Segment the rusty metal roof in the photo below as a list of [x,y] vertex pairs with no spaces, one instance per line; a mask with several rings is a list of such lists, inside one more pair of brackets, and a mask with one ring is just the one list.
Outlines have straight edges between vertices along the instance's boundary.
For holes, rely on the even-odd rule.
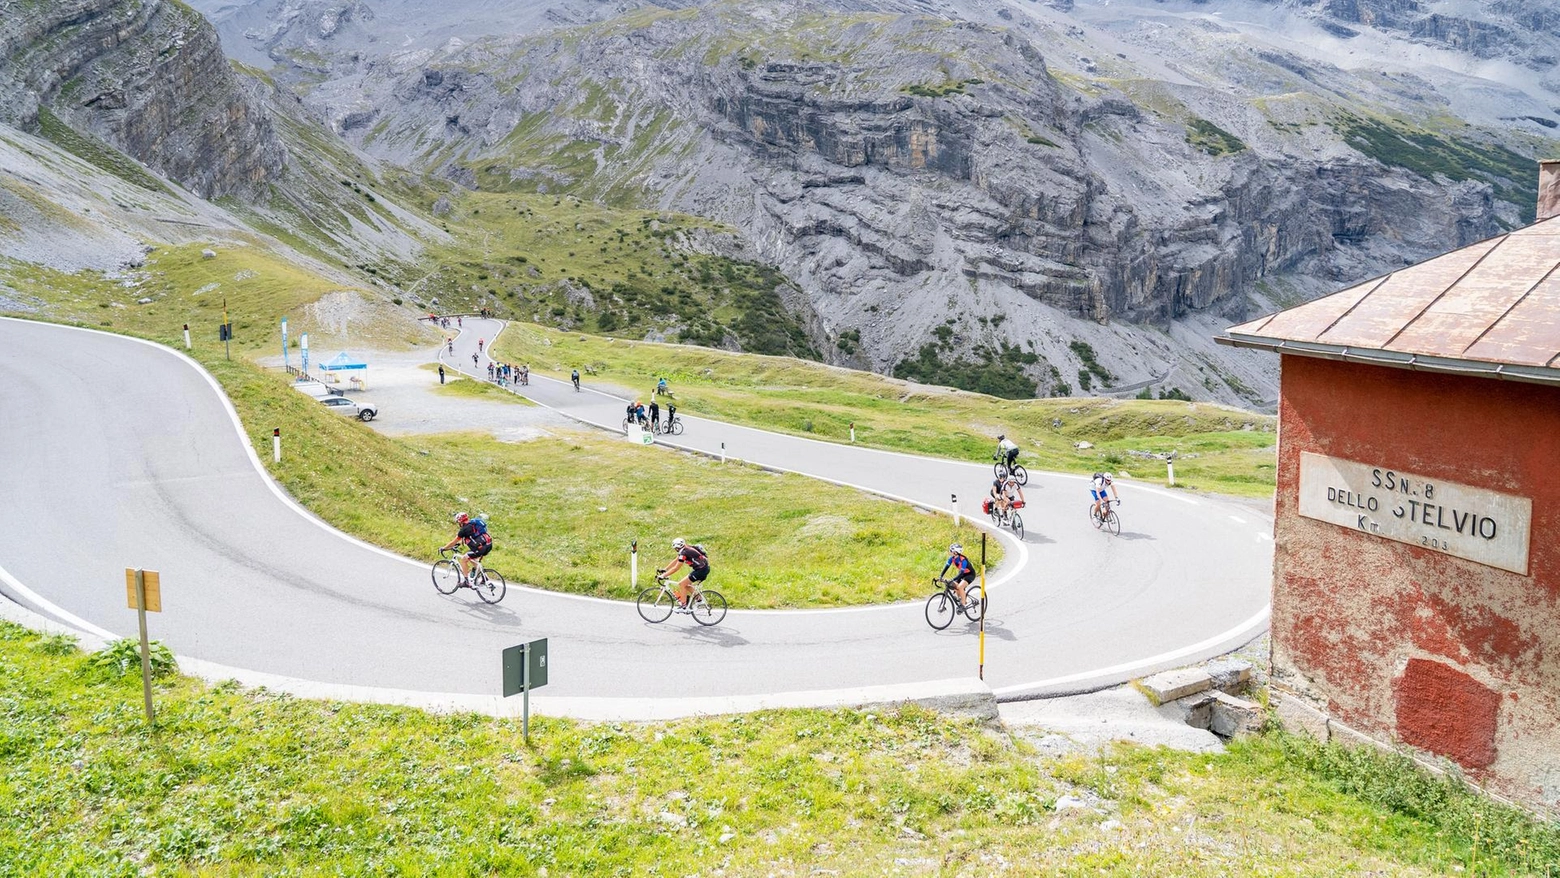
[[1218,341],[1230,345],[1422,369],[1560,384],[1560,217],[1471,245],[1299,306],[1230,328]]

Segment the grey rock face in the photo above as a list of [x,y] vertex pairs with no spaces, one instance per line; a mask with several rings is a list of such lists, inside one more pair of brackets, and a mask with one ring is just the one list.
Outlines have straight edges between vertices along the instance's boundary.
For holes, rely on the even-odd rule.
[[[1053,387],[1046,363],[1070,367],[1071,320],[1163,326],[1196,313],[1232,320],[1247,316],[1252,289],[1268,278],[1297,275],[1338,282],[1493,234],[1515,209],[1493,199],[1487,183],[1423,179],[1348,149],[1336,133],[1287,135],[1278,126],[1294,124],[1200,86],[1165,84],[1150,99],[1051,72],[1060,44],[1033,26],[1000,27],[917,15],[823,11],[814,3],[768,3],[691,10],[654,17],[633,27],[607,26],[524,40],[486,40],[440,52],[416,51],[360,67],[352,77],[313,88],[306,100],[371,153],[413,166],[437,157],[437,172],[468,187],[497,188],[528,182],[539,190],[614,195],[713,217],[740,229],[759,257],[779,266],[805,290],[823,337],[856,328],[869,366],[887,370],[950,318],[960,345],[1009,342],[1041,353],[1035,376]],[[1176,364],[1161,354],[1095,341],[1123,383],[1169,374]],[[1308,77],[1340,91],[1354,85],[1349,76],[1272,53],[1261,69],[1285,88]],[[377,135],[347,122],[375,112]],[[1195,143],[1196,124],[1217,134]]]
[[63,0],[34,4],[0,18],[0,121],[36,129],[44,110],[77,130],[101,139],[204,197],[255,197],[283,168],[287,156],[266,115],[247,100],[209,23],[186,7],[161,0]]
[[1424,0],[1264,0],[1304,10],[1337,21],[1395,32],[1426,43],[1437,44],[1484,58],[1509,57],[1534,69],[1545,70],[1555,67],[1554,45],[1560,41],[1560,9],[1546,0],[1486,0],[1469,3],[1437,3]]

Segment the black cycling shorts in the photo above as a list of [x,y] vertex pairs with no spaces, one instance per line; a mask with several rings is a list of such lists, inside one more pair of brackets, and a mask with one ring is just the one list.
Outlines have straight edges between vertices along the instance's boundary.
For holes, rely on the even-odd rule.
[[975,571],[969,570],[957,574],[952,581],[957,582],[962,582],[968,584],[972,584],[976,577]]
[[466,557],[475,559],[483,557],[489,553],[493,547],[493,543],[480,547],[468,547],[468,551]]
[[703,582],[708,576],[711,569],[707,566],[703,568],[691,568],[688,578],[693,582]]

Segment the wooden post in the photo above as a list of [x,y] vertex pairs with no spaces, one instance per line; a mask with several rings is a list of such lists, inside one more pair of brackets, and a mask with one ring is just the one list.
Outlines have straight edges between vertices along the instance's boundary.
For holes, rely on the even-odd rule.
[[145,580],[145,571],[138,567],[134,572],[140,641],[141,664],[143,679],[144,704],[148,727],[154,728],[155,724],[152,691],[147,622],[147,606]]

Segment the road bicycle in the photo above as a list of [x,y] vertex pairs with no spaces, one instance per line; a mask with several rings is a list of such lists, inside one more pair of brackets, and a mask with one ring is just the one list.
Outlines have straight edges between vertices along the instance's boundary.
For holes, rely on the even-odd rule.
[[1119,504],[1120,500],[1114,501],[1106,499],[1101,501],[1098,505],[1091,503],[1089,512],[1091,521],[1096,529],[1104,529],[1115,535],[1120,535],[1120,524],[1118,516],[1112,507]]
[[622,422],[622,428],[625,433],[629,433],[636,428],[643,430],[650,430],[650,423],[648,418],[635,418],[625,417]]
[[992,502],[989,512],[991,520],[996,527],[1010,527],[1017,538],[1021,541],[1024,535],[1024,529],[1023,520],[1017,510],[1024,505],[1024,501],[1014,500],[1009,504],[1005,513],[997,507],[995,501]]
[[673,415],[659,421],[652,421],[655,433],[663,435],[681,435],[684,430],[683,422],[680,417]]
[[994,466],[994,474],[997,479],[1005,478],[1011,473],[1020,486],[1027,486],[1028,478],[1027,470],[1022,465],[1015,463],[1009,468],[1004,454],[1000,451],[993,453],[993,458],[996,462]]
[[636,603],[638,612],[645,621],[653,624],[665,621],[676,611],[690,613],[699,625],[712,626],[722,621],[727,613],[727,602],[719,592],[700,588],[696,583],[686,609],[680,607],[673,591],[673,581],[658,572],[656,576],[656,585],[644,589],[639,593]]
[[966,595],[964,603],[960,603],[955,586],[955,581],[933,577],[932,581],[935,591],[927,600],[925,608],[925,616],[928,623],[934,630],[945,630],[953,621],[958,614],[962,613],[971,621],[978,621],[984,609],[985,599],[982,587],[972,583],[966,586]]
[[500,603],[507,591],[507,582],[499,572],[484,567],[480,558],[471,558],[471,572],[469,577],[463,577],[457,560],[451,557],[451,550],[441,548],[440,553],[443,557],[432,565],[431,575],[434,586],[439,593],[449,595],[463,587],[472,588],[481,600],[490,604]]

